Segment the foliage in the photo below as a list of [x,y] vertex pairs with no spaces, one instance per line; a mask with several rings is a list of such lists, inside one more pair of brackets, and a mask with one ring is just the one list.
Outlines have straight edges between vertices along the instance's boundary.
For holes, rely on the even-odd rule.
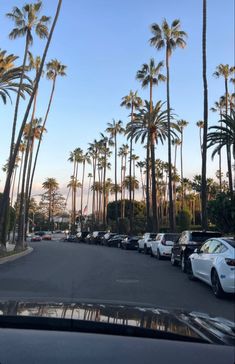
[[[146,213],[145,209],[145,205],[143,202],[137,201],[135,201],[133,202],[134,206],[134,217],[141,216],[139,217],[144,217]],[[107,211],[107,215],[108,219],[113,220],[115,220],[115,202],[111,202],[108,204]],[[125,200],[125,216],[130,216],[130,207],[131,205],[129,200]],[[121,217],[121,202],[120,200],[117,202],[118,206],[118,216]]]
[[210,220],[210,222],[216,225],[218,229],[225,233],[234,233],[235,231],[235,208],[233,204],[229,195],[230,194],[222,193],[218,195],[215,199],[208,202],[208,216]]
[[180,231],[186,230],[189,229],[190,225],[191,225],[191,221],[192,217],[190,211],[186,209],[182,209],[177,216],[177,225],[179,225]]

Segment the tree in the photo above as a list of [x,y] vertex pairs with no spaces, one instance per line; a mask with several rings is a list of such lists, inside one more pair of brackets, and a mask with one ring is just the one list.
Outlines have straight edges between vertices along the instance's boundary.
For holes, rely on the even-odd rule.
[[[10,188],[11,180],[14,168],[15,161],[17,156],[23,133],[29,114],[38,86],[42,73],[43,68],[47,54],[52,38],[57,21],[59,16],[62,3],[62,0],[58,0],[56,11],[54,18],[48,37],[46,45],[44,49],[41,63],[40,68],[35,80],[31,95],[24,114],[21,125],[19,129],[18,135],[12,155],[12,158],[9,159],[9,167],[7,177],[5,183],[0,209],[0,245],[6,245],[6,226],[5,222],[8,214]],[[20,249],[24,244],[23,235],[23,225],[22,230],[18,238],[18,244],[15,249]]]
[[125,216],[125,188],[123,188],[123,181],[124,181],[126,176],[127,160],[127,156],[129,152],[129,148],[128,144],[123,144],[119,149],[119,151],[118,156],[121,157],[121,207],[122,205],[121,212],[121,217],[124,218]]
[[183,130],[188,124],[188,122],[182,119],[180,120],[178,120],[177,123],[178,126],[180,131],[181,140],[180,147],[181,171],[181,177],[182,191],[182,195],[181,208],[183,211],[184,205],[184,194],[183,181],[184,177],[183,170]]
[[[212,153],[212,159],[213,159],[215,155],[220,153],[222,148],[225,147],[228,149],[231,154],[231,150],[232,148],[232,152],[233,160],[235,160],[235,112],[233,109],[231,112],[231,116],[229,115],[222,114],[223,119],[222,119],[218,121],[222,124],[221,125],[213,126],[208,129],[212,131],[208,134],[207,139],[208,143],[207,147],[209,148],[214,146],[215,148]],[[230,183],[229,182],[229,187],[231,199],[233,200],[234,195],[233,190],[233,182],[231,187]],[[228,174],[232,175],[232,168]]]
[[[142,104],[142,100],[138,95],[137,91],[133,92],[134,91],[130,90],[129,94],[123,97],[122,101],[120,106],[123,106],[131,110],[131,115],[130,113],[131,121],[132,123],[134,120],[134,113]],[[133,149],[132,144],[132,139],[130,139],[130,143],[129,162],[129,175],[132,176],[132,153]],[[132,233],[133,225],[133,212],[131,209],[130,214],[130,230]],[[131,207],[132,205],[131,203],[132,199],[132,192],[130,188],[129,190],[129,201]]]
[[[89,164],[91,164],[91,161],[90,156],[88,152],[87,152],[82,155],[82,175],[81,192],[81,217],[82,217],[84,213],[83,208],[83,199],[84,187],[85,171],[86,163]],[[82,222],[82,219],[81,220]]]
[[[152,93],[154,85],[158,85],[160,82],[164,82],[166,78],[161,72],[161,71],[165,63],[159,62],[156,66],[154,60],[155,59],[151,58],[149,64],[143,64],[141,69],[137,73],[136,77],[141,83],[143,88],[149,86],[149,90],[150,94],[149,101],[148,129],[147,150],[146,158],[147,162],[146,187],[146,195],[147,217],[147,225],[149,226],[150,209],[149,202],[150,199],[149,194],[149,168],[148,164],[149,158],[149,152],[151,152],[150,157],[152,162],[152,166],[156,165],[155,164],[154,155],[154,143],[151,138],[150,131],[150,124],[152,123],[153,99]],[[152,227],[154,231],[158,231],[156,229],[158,224],[157,213],[156,188],[156,184],[155,167],[152,167],[151,175],[152,179],[152,209],[153,225]]]
[[[5,50],[0,50],[0,97],[5,105],[9,99],[12,103],[11,92],[17,93],[19,89],[19,82],[17,81],[21,78],[22,72],[22,67],[14,67],[14,63],[19,57],[12,54],[7,55]],[[20,93],[20,97],[25,98],[25,93],[30,95],[32,90],[31,84],[31,79],[27,75],[23,75],[23,78]]]
[[[221,77],[225,78],[224,79],[225,89],[225,117],[229,116],[228,115],[228,99],[229,95],[228,90],[228,83],[229,79],[235,72],[235,66],[231,67],[227,64],[221,64],[216,67],[216,70],[213,75],[218,78]],[[228,171],[229,187],[230,191],[231,191],[233,187],[232,170],[231,154],[231,150],[228,145],[227,148],[227,165]],[[231,78],[232,82],[233,78]]]
[[166,57],[167,80],[167,99],[168,121],[168,154],[169,176],[168,186],[169,190],[169,216],[170,228],[173,232],[175,229],[175,221],[173,201],[172,186],[172,172],[171,165],[172,167],[171,156],[171,144],[170,121],[171,123],[170,112],[171,107],[170,104],[170,75],[169,64],[172,53],[177,47],[185,48],[186,44],[185,39],[187,35],[184,31],[181,30],[181,24],[179,19],[174,20],[170,26],[165,18],[160,27],[157,23],[152,24],[151,29],[153,36],[150,40],[150,44],[159,50],[165,47],[166,51]]
[[117,121],[117,122],[113,119],[112,123],[108,123],[108,128],[107,126],[106,132],[110,134],[111,140],[112,138],[114,142],[115,156],[115,172],[114,170],[115,176],[115,193],[116,211],[116,225],[118,228],[118,216],[117,197],[117,155],[117,135],[120,134],[124,133],[125,129],[122,127],[122,123],[123,124],[121,120]]
[[145,167],[145,162],[143,161],[139,161],[139,163],[138,161],[136,165],[140,170],[141,183],[142,191],[142,199],[144,202],[145,196],[145,188],[143,176],[143,170]]
[[58,191],[59,185],[55,178],[47,178],[46,181],[43,182],[42,187],[44,191],[45,189],[44,200],[47,199],[48,201],[48,224],[50,225],[53,220],[54,204],[55,195]]

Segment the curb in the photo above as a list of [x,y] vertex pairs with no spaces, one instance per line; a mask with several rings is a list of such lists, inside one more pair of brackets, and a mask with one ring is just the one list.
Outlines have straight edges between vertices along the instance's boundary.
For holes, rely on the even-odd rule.
[[25,251],[12,255],[2,258],[0,258],[0,265],[8,262],[13,261],[29,254],[33,251],[33,248],[32,247],[28,247]]

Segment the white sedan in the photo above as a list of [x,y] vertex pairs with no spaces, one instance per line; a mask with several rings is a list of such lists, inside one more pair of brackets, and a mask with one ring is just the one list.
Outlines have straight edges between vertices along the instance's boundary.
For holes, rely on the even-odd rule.
[[151,256],[156,256],[159,260],[163,258],[170,258],[173,244],[179,239],[180,235],[181,234],[171,233],[159,233],[156,238],[156,240],[150,242],[150,252]]
[[231,238],[213,238],[208,240],[198,249],[196,249],[194,253],[190,255],[189,260],[190,258],[188,270],[189,278],[197,278],[205,282],[211,286],[215,296],[219,297],[223,296],[224,292],[229,293],[235,293],[235,240]]

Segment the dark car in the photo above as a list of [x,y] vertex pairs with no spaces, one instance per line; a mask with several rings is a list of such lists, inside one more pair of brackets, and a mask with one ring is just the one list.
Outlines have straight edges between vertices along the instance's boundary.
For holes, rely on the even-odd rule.
[[122,240],[120,246],[120,248],[127,250],[137,250],[138,248],[138,240],[141,238],[138,236],[130,236],[132,237],[127,237]]
[[223,235],[222,234],[218,232],[206,231],[186,231],[182,232],[179,239],[174,244],[172,248],[171,257],[171,264],[174,265],[181,265],[182,272],[186,272],[187,268],[188,260],[189,256],[193,253],[196,248],[200,248],[205,241],[210,238],[220,237]]
[[220,364],[234,363],[234,346],[235,342],[234,323],[228,320],[211,316],[198,312],[192,312],[163,309],[156,307],[130,305],[110,303],[67,303],[45,303],[2,301],[0,305],[0,351],[1,363],[83,363],[122,364],[133,363],[137,364],[148,363],[179,363],[184,364],[193,363]]
[[106,231],[94,231],[92,235],[91,241],[93,244],[97,244],[95,245],[101,244],[101,240],[102,238],[106,233]]
[[109,232],[103,235],[105,236],[102,236],[101,241],[101,245],[105,245],[106,246],[108,245],[108,241],[112,238],[117,235],[117,233],[113,233]]
[[89,232],[90,231],[81,231],[83,232],[79,232],[77,235],[78,242],[85,242],[85,238],[88,236]]
[[120,247],[122,240],[126,238],[128,236],[126,235],[115,235],[114,237],[109,240],[108,239],[107,246],[112,247]]
[[46,232],[44,231],[37,231],[33,234],[37,236],[42,236],[46,234]]
[[78,240],[76,235],[70,234],[69,236],[64,239],[64,241],[69,242],[77,242]]

